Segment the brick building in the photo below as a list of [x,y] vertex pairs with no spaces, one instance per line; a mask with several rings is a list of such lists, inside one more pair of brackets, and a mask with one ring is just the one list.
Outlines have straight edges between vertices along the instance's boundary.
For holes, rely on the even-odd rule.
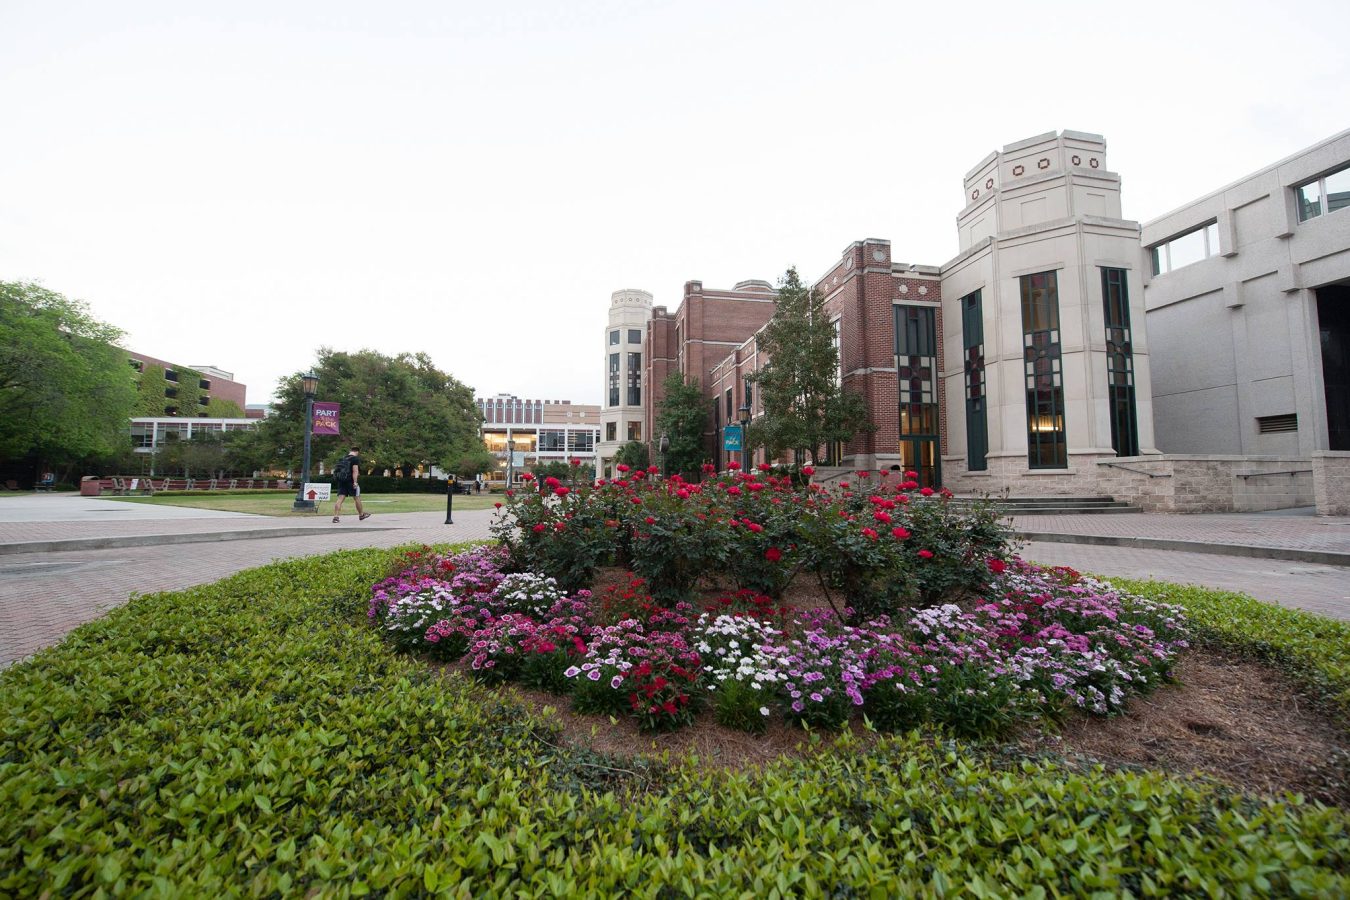
[[[170,362],[127,350],[128,362],[142,380],[148,373],[163,381],[164,399],[163,417],[211,417],[211,412],[207,409],[213,399],[234,404],[242,412],[246,407],[246,386],[234,380],[234,374],[211,366],[187,366]],[[190,405],[181,401],[190,400]]]

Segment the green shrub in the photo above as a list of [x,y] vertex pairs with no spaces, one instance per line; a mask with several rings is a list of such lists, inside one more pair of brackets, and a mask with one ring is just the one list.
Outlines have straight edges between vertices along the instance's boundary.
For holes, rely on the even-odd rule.
[[1350,889],[1350,816],[1296,799],[1256,800],[1207,784],[1136,772],[1071,772],[1049,763],[989,758],[959,744],[907,735],[860,748],[846,736],[759,769],[731,773],[684,756],[672,763],[616,759],[566,747],[556,728],[456,674],[444,675],[390,649],[358,613],[396,553],[368,549],[275,564],[189,591],[143,596],[72,633],[62,644],[0,674],[0,896],[203,896],[516,895],[751,896],[832,894],[874,896],[1345,896]]

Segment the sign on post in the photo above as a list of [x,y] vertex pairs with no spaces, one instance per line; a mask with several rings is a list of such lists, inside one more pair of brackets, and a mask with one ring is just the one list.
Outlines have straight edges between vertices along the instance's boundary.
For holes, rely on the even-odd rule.
[[723,449],[729,452],[742,452],[742,431],[741,426],[737,425],[724,426],[723,438],[724,442]]
[[305,483],[303,493],[304,499],[311,501],[330,501],[331,484],[327,483]]
[[315,401],[313,405],[313,423],[312,434],[317,435],[339,435],[340,404],[336,402],[321,402]]

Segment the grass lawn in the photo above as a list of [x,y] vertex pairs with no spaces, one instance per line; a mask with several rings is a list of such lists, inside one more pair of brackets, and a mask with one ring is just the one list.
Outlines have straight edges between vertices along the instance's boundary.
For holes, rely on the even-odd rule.
[[[155,505],[168,505],[274,516],[312,516],[314,513],[297,513],[292,510],[293,494],[205,494],[190,496],[121,497],[109,498],[125,502]],[[377,513],[389,513],[445,511],[447,498],[442,494],[400,493],[372,493],[361,496],[368,512]],[[484,494],[480,495],[455,495],[454,510],[477,510],[491,508],[498,498]],[[335,494],[333,500],[319,504],[319,515],[331,515],[336,498]],[[343,506],[343,515],[355,515],[355,505],[349,499]]]
[[[555,723],[470,680],[393,651],[365,621],[370,584],[386,574],[396,551],[361,550],[277,563],[188,591],[140,596],[0,677],[0,896],[276,896],[445,895],[454,896],[1173,896],[1346,896],[1350,891],[1350,813],[1297,799],[1256,799],[1212,783],[1141,771],[1075,771],[1056,762],[917,732],[860,746],[856,738],[802,735],[807,751],[758,769],[730,773],[690,757],[618,759],[565,745]],[[1344,696],[1350,627],[1219,594],[1153,587],[1198,610],[1207,635],[1289,664],[1330,699]]]

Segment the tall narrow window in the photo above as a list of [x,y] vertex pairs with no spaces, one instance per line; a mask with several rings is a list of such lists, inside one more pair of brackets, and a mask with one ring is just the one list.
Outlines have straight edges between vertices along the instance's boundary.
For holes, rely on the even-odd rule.
[[608,389],[608,405],[613,407],[620,405],[620,375],[619,366],[620,354],[612,352],[609,356]]
[[1024,371],[1025,377],[1029,467],[1034,469],[1049,468],[1067,468],[1067,439],[1065,427],[1060,325],[1058,318],[1057,277],[1054,271],[1021,277],[1021,301],[1024,342]]
[[981,291],[978,290],[960,299],[962,314],[965,386],[966,429],[967,433],[967,467],[969,471],[987,471],[988,440],[987,435],[987,408]]
[[1131,329],[1126,271],[1118,268],[1102,268],[1102,283],[1106,339],[1108,394],[1112,434],[1112,445],[1118,456],[1137,456],[1139,452]]
[[935,312],[934,307],[894,306],[895,354],[899,393],[899,451],[904,469],[919,472],[919,483],[926,487],[936,487],[940,482],[940,458],[938,412],[936,389],[937,351]]
[[628,355],[627,382],[627,405],[634,406],[641,406],[641,353],[631,352]]

